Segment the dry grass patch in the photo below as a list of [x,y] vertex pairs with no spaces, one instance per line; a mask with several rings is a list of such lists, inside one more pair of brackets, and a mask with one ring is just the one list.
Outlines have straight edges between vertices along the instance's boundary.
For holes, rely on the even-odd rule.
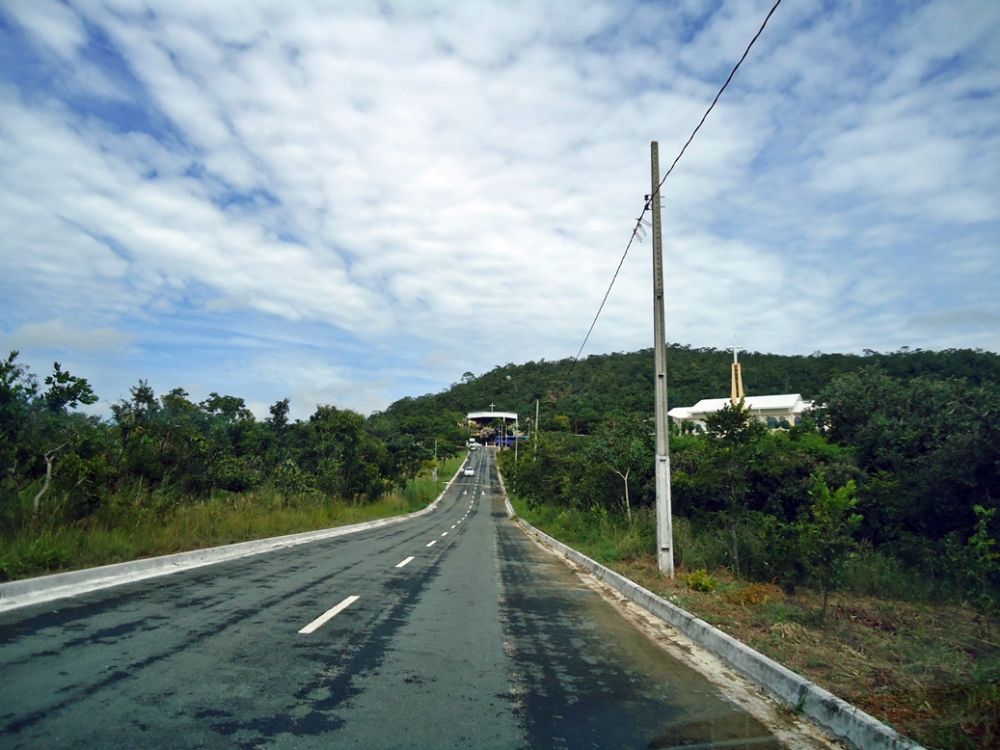
[[673,583],[661,578],[653,556],[642,556],[613,565],[618,572],[661,595],[929,747],[963,750],[1000,746],[1000,647],[989,633],[1000,633],[999,622],[986,623],[971,608],[917,604],[844,593],[833,595],[825,622],[820,620],[821,596],[801,588],[793,598],[774,585],[738,581],[721,570],[712,572],[719,585],[714,591],[698,591],[688,586],[685,571]]

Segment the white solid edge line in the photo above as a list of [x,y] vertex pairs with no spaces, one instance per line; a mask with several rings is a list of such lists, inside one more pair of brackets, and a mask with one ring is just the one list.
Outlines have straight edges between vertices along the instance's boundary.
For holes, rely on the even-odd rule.
[[438,540],[435,540],[437,539],[430,541],[426,546],[425,544],[426,547],[430,547],[436,544]]
[[312,633],[338,614],[358,600],[361,597],[353,595],[346,598],[338,604],[325,612],[297,632],[300,634],[308,634]]
[[396,565],[395,568],[401,568],[405,566],[415,559],[415,556],[409,556]]

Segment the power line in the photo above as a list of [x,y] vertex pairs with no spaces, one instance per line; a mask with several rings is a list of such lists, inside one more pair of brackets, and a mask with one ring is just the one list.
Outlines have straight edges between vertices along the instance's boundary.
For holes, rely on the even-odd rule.
[[760,36],[782,0],[776,0],[758,30],[729,74],[727,78],[703,116],[658,184],[656,192],[658,194],[659,190],[671,173],[681,158],[714,107],[740,67],[749,54],[750,50]]
[[[637,237],[636,228],[633,232],[622,256],[614,273],[608,288],[605,293],[601,303],[584,339],[577,353],[574,358],[574,361],[578,360],[594,328],[608,298],[629,251],[633,243]],[[641,225],[637,222],[637,227]]]
[[595,327],[632,245],[637,238],[641,241],[644,234],[643,223],[646,213],[651,209],[653,199],[658,200],[661,187],[673,171],[700,129],[741,66],[782,0],[776,0],[757,31],[696,126],[659,182],[653,195],[648,195],[640,215],[637,219],[624,252],[613,275],[595,316],[581,345],[574,359],[574,366],[587,343]]

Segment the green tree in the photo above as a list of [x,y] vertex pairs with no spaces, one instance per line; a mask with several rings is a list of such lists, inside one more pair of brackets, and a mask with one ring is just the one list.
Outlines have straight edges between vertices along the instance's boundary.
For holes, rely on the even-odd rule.
[[29,420],[33,404],[38,394],[38,382],[26,367],[17,362],[19,351],[10,351],[7,358],[0,361],[0,489],[3,493],[4,505],[11,506],[18,493],[18,479],[23,468],[24,452],[23,436]]
[[289,422],[288,417],[290,410],[290,400],[286,398],[276,402],[268,408],[271,416],[268,422],[272,430],[279,435],[284,433],[287,429]]
[[[12,351],[0,364],[0,445],[0,500],[8,513],[16,511],[22,490],[26,485],[41,482],[31,499],[31,518],[37,519],[43,500],[53,486],[59,462],[73,455],[82,438],[80,434],[91,426],[87,418],[77,419],[71,417],[69,410],[81,404],[93,404],[97,398],[86,379],[75,376],[64,370],[57,361],[53,366],[53,373],[45,378],[46,390],[40,391],[37,380],[26,367],[17,363],[18,351]],[[81,462],[70,459],[68,464],[75,466]]]
[[835,378],[821,396],[825,404],[819,415],[831,440],[853,448],[859,465],[869,478],[860,488],[861,507],[866,519],[862,532],[878,544],[897,541],[911,534],[937,541],[955,531],[963,541],[971,535],[976,524],[975,505],[989,507],[1000,492],[1000,389],[972,384],[964,380],[940,380],[923,376],[904,379],[892,377],[879,369],[873,368]]
[[822,593],[821,619],[825,621],[829,593],[838,589],[849,554],[857,547],[854,534],[862,520],[862,516],[854,511],[858,503],[855,483],[851,481],[832,491],[823,476],[817,473],[814,478],[814,485],[811,495],[813,502],[810,509],[810,516],[799,523],[800,546],[806,567]]
[[152,430],[153,422],[159,412],[160,407],[153,390],[146,381],[140,379],[137,385],[130,389],[130,399],[122,399],[117,403],[112,405],[112,418],[117,428],[120,442],[118,466],[123,475],[120,479],[128,477],[137,479],[140,483],[158,480],[162,475],[162,469],[158,460],[158,448]]
[[303,467],[315,474],[319,488],[328,494],[346,499],[368,498],[375,499],[386,491],[391,462],[385,444],[365,430],[365,418],[356,412],[322,404],[310,418],[307,427],[308,447],[303,453]]
[[717,488],[724,498],[731,542],[732,564],[738,575],[741,571],[739,536],[748,508],[748,497],[750,493],[750,470],[760,449],[760,444],[767,434],[767,429],[748,411],[742,398],[738,403],[729,404],[706,419],[710,463],[703,467],[701,477]]
[[97,401],[97,397],[86,379],[74,376],[67,371],[62,370],[59,362],[54,362],[53,374],[46,377],[45,384],[49,386],[43,395],[46,408],[52,413],[61,413],[67,408],[75,408],[80,404],[90,405]]
[[595,462],[607,467],[622,480],[624,506],[628,520],[632,522],[632,506],[630,496],[629,478],[633,471],[639,472],[644,468],[648,469],[652,463],[654,448],[652,444],[649,425],[637,413],[612,415],[601,422],[588,446],[587,454]]
[[1000,598],[1000,550],[997,543],[997,535],[991,525],[996,523],[997,507],[988,508],[977,504],[973,509],[977,519],[974,530],[964,544],[959,544],[953,535],[946,539],[947,556],[959,579],[966,599],[978,612],[981,625],[986,634],[990,637],[990,619],[996,617]]

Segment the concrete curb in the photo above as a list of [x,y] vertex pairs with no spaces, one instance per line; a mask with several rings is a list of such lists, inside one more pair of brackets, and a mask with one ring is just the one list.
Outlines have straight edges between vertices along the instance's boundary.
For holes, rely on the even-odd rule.
[[[925,750],[922,746],[907,738],[863,711],[695,616],[534,527],[518,517],[515,522],[549,546],[577,564],[639,606],[673,626],[699,645],[745,676],[766,689],[779,700],[805,716],[831,737],[858,750]],[[501,477],[501,484],[509,516],[514,519],[515,515]]]
[[258,554],[396,524],[419,517],[434,510],[461,470],[461,465],[456,473],[433,502],[423,509],[409,514],[344,526],[280,536],[214,547],[14,581],[0,584],[0,612],[77,595],[88,592]]

